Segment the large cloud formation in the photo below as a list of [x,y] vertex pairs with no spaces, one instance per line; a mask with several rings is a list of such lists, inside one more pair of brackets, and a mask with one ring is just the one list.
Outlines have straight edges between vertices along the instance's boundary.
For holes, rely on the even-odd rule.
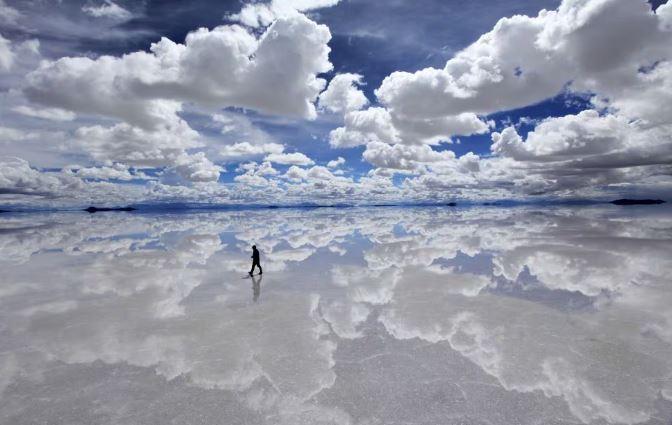
[[[333,202],[439,201],[458,198],[520,198],[528,196],[604,197],[635,193],[665,197],[672,193],[672,113],[667,106],[672,100],[672,4],[666,3],[654,10],[646,0],[564,0],[556,10],[543,10],[536,16],[517,15],[500,19],[494,28],[460,51],[442,67],[391,73],[374,92],[375,99],[368,99],[362,89],[367,75],[339,71],[328,84],[323,75],[334,68],[329,59],[331,31],[302,13],[338,4],[337,0],[306,0],[286,2],[250,3],[229,19],[239,23],[192,31],[181,44],[164,38],[144,50],[119,56],[69,57],[38,62],[39,42],[32,40],[21,42],[0,36],[0,83],[14,88],[2,96],[8,106],[1,108],[17,120],[0,125],[0,143],[12,146],[11,155],[17,155],[19,142],[37,151],[44,133],[20,127],[26,119],[52,121],[58,130],[58,150],[71,153],[65,164],[75,162],[87,168],[156,169],[157,178],[144,186],[146,200],[229,202]],[[340,150],[359,146],[366,169],[346,170],[325,168],[337,156],[306,155],[265,132],[252,122],[258,116],[275,120],[271,125],[314,120],[327,129],[329,146]],[[585,98],[584,111],[536,117],[530,132],[510,122],[500,113],[536,104],[560,95]],[[463,137],[476,135],[492,140],[491,151],[455,155],[450,143],[470,143]],[[217,184],[227,162],[255,161],[239,167],[232,184]],[[116,10],[113,2],[104,2],[94,10]],[[116,193],[137,193],[119,184]],[[79,174],[105,176],[103,170]],[[203,129],[220,131],[215,137]]]
[[491,31],[449,60],[443,69],[428,68],[414,73],[396,72],[385,79],[376,93],[382,103],[398,116],[410,119],[425,119],[470,112],[485,114],[526,106],[553,96],[570,82],[572,90],[597,92],[610,98],[615,97],[633,84],[645,82],[648,78],[640,68],[670,58],[670,37],[666,11],[670,6],[662,5],[656,15],[647,2],[614,0],[602,1],[565,0],[557,11],[542,11],[537,17],[519,16],[501,19]]
[[[326,26],[317,24],[299,13],[276,19],[260,37],[238,25],[222,26],[210,30],[202,28],[188,34],[183,45],[164,38],[150,46],[149,52],[139,51],[118,57],[102,56],[94,59],[86,57],[66,57],[53,61],[45,61],[27,76],[24,94],[29,101],[47,108],[70,111],[85,116],[95,116],[119,120],[118,124],[85,126],[76,129],[74,144],[97,162],[112,161],[140,167],[175,167],[183,169],[186,162],[200,166],[201,171],[180,173],[190,181],[216,181],[220,175],[207,157],[193,157],[193,150],[204,147],[203,139],[180,115],[184,103],[197,104],[204,108],[217,109],[232,107],[250,109],[263,113],[313,119],[317,116],[314,102],[327,83],[316,75],[329,71],[332,66],[328,59],[330,32]],[[2,38],[2,66],[8,68],[12,62],[11,52]]]
[[[542,11],[537,17],[521,16],[501,19],[493,29],[448,61],[443,69],[427,68],[414,73],[396,72],[387,77],[375,92],[382,106],[345,114],[345,126],[332,131],[330,141],[333,146],[343,147],[372,143],[402,144],[435,143],[447,140],[453,134],[473,134],[488,130],[476,117],[530,105],[554,96],[563,91],[591,94],[594,108],[572,116],[553,118],[543,121],[524,141],[513,127],[494,133],[492,152],[498,156],[486,161],[500,175],[516,176],[518,170],[523,170],[525,177],[512,179],[524,193],[563,193],[597,185],[624,184],[670,176],[672,114],[663,106],[672,100],[672,35],[670,21],[672,5],[664,4],[654,12],[646,1],[585,1],[565,0],[556,11]],[[409,182],[413,184],[439,180],[449,187],[456,174],[438,171]],[[498,181],[480,172],[478,186],[493,187]],[[413,161],[422,162],[426,154],[419,149]],[[409,158],[390,168],[405,170]],[[499,157],[514,159],[507,162]]]
[[25,91],[29,99],[48,106],[62,107],[81,113],[96,113],[121,119],[134,125],[150,129],[164,121],[166,114],[177,112],[177,106],[168,104],[166,100],[181,102],[196,102],[219,108],[234,107],[248,108],[267,113],[293,115],[310,119],[316,116],[313,102],[327,83],[316,75],[328,71],[333,67],[328,59],[330,34],[329,29],[298,14],[287,18],[278,19],[259,38],[240,26],[221,26],[210,30],[202,28],[188,34],[183,45],[164,38],[152,45],[149,52],[139,51],[119,57],[103,56],[96,59],[66,57],[53,62],[46,62],[28,76],[29,85]]

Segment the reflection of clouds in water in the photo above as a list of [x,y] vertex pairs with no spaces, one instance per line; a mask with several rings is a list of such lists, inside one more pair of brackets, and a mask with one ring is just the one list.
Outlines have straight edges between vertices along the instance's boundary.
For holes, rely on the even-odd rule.
[[558,216],[551,221],[544,217],[544,227],[532,226],[528,231],[517,234],[509,247],[501,247],[494,260],[496,274],[515,281],[526,266],[547,288],[581,292],[588,296],[598,295],[602,291],[626,291],[638,284],[653,283],[652,279],[666,282],[667,274],[672,268],[672,243],[669,229],[656,229],[649,226],[655,223],[645,218],[625,221],[617,220],[602,220],[591,217],[567,217]]
[[[604,290],[617,292],[610,302],[592,313],[568,315],[536,303],[485,294],[474,296],[482,287],[476,282],[472,293],[455,291],[465,279],[465,274],[448,275],[439,280],[416,275],[403,276],[396,288],[393,302],[381,313],[380,320],[392,334],[400,338],[418,337],[431,342],[445,341],[497,379],[507,389],[525,392],[540,390],[549,396],[563,396],[575,416],[585,423],[600,419],[615,423],[637,423],[653,418],[657,398],[672,386],[672,364],[669,341],[646,335],[646,329],[662,338],[668,338],[672,323],[669,306],[672,301],[669,274],[672,269],[670,234],[655,234],[655,240],[625,239],[621,235],[641,235],[652,234],[635,222],[597,223],[588,218],[545,215],[538,220],[532,215],[528,232],[516,232],[510,251],[504,245],[494,252],[495,273],[515,281],[525,267],[546,287],[595,295]],[[616,237],[609,236],[615,229]]]
[[287,403],[294,413],[299,412],[300,404],[334,382],[335,376],[331,369],[333,362],[331,355],[336,346],[321,337],[326,329],[316,313],[318,298],[309,296],[287,297],[262,304],[254,309],[224,309],[217,303],[182,317],[159,319],[150,314],[148,306],[154,303],[154,291],[146,291],[127,298],[108,298],[87,304],[78,309],[49,317],[35,318],[26,330],[30,335],[31,348],[51,360],[57,360],[70,364],[80,364],[101,361],[108,364],[123,363],[134,366],[149,367],[168,380],[185,375],[191,384],[204,388],[221,389],[238,392],[244,403],[272,414],[282,415]]
[[169,232],[187,231],[205,234],[216,234],[215,229],[224,227],[226,223],[219,222],[212,216],[193,216],[188,221],[177,215],[166,215],[162,216],[106,214],[84,215],[80,213],[55,213],[53,214],[28,214],[14,215],[7,219],[0,220],[0,245],[3,255],[0,261],[9,261],[19,263],[28,261],[31,255],[48,250],[59,250],[74,255],[86,253],[99,254],[103,253],[120,254],[148,243]]
[[[315,414],[315,407],[301,407],[303,402],[334,382],[332,353],[336,346],[324,337],[327,328],[317,312],[319,296],[307,294],[295,295],[267,300],[251,309],[229,308],[215,301],[193,310],[177,304],[188,295],[179,285],[193,277],[194,287],[204,279],[204,274],[191,274],[170,269],[186,259],[184,252],[165,261],[160,261],[144,252],[128,254],[124,261],[96,262],[90,275],[85,267],[75,271],[96,282],[95,296],[72,306],[60,306],[55,303],[44,304],[30,311],[23,309],[12,326],[23,331],[15,345],[29,344],[31,350],[40,354],[36,365],[25,361],[17,366],[15,356],[6,357],[2,368],[6,386],[12,383],[10,377],[23,375],[21,369],[32,370],[48,367],[45,363],[56,360],[69,364],[86,364],[99,361],[109,364],[120,363],[153,369],[168,381],[184,375],[191,384],[204,388],[229,390],[240,393],[241,400],[252,408],[263,408],[268,414],[298,416]],[[113,271],[125,266],[129,272],[119,288],[107,286],[120,276]],[[169,303],[181,310],[179,314],[157,314],[157,310]],[[241,286],[234,289],[241,296],[250,289]],[[158,278],[146,270],[160,270],[162,277]],[[183,241],[177,245],[192,247],[192,241]]]
[[212,255],[222,248],[218,235],[188,235],[181,240],[175,246],[164,251],[152,250],[135,251],[112,257],[107,256],[99,257],[90,264],[85,265],[81,271],[78,267],[69,268],[76,276],[73,281],[80,281],[85,292],[100,293],[110,292],[123,296],[131,296],[148,288],[154,288],[164,295],[155,304],[153,310],[157,316],[166,317],[184,314],[183,307],[179,304],[193,289],[199,285],[205,272],[196,266],[203,266]]
[[342,266],[332,268],[331,282],[337,288],[342,290],[325,297],[321,303],[321,310],[325,319],[331,326],[333,331],[338,337],[346,339],[358,338],[364,336],[358,327],[366,321],[371,311],[371,307],[388,303],[392,299],[394,287],[399,279],[398,269],[391,269],[383,271],[366,269],[361,267]]
[[[655,400],[665,382],[658,379],[670,373],[669,344],[664,352],[659,349],[664,347],[656,340],[650,341],[640,336],[638,329],[622,329],[628,325],[628,321],[601,320],[597,317],[572,317],[542,306],[513,298],[484,295],[476,297],[466,297],[451,292],[444,282],[429,284],[422,292],[406,281],[397,287],[396,302],[382,314],[380,320],[392,334],[399,338],[421,338],[430,342],[448,341],[451,346],[497,379],[506,389],[527,392],[540,390],[549,396],[563,396],[573,413],[584,422],[601,419],[617,423],[635,423],[649,419],[653,413]],[[637,375],[630,376],[624,370]]]
[[[304,404],[306,400],[334,382],[332,353],[336,346],[323,336],[328,329],[318,313],[319,295],[303,294],[265,300],[253,309],[227,308],[226,298],[241,298],[232,293],[207,306],[191,310],[183,303],[193,290],[209,278],[212,255],[220,251],[226,267],[238,261],[249,267],[248,253],[228,251],[217,233],[231,229],[238,217],[223,216],[221,221],[203,226],[198,214],[186,220],[181,216],[156,217],[135,216],[139,222],[130,227],[120,222],[114,231],[102,225],[89,227],[63,240],[77,224],[72,222],[41,229],[43,233],[26,245],[21,257],[26,261],[33,256],[31,266],[57,268],[57,286],[22,288],[18,292],[28,290],[42,292],[35,299],[37,306],[22,309],[11,324],[39,356],[32,363],[12,355],[2,356],[3,388],[25,374],[25,370],[39,370],[55,360],[70,364],[101,362],[152,368],[168,381],[185,375],[193,386],[239,392],[242,401],[249,408],[266,411],[270,423],[318,423],[314,418],[333,418],[327,423],[347,423],[347,415],[339,410]],[[268,261],[280,271],[287,262],[299,263],[314,253],[314,247],[270,251]],[[73,289],[84,302],[44,301],[47,297],[72,296]],[[141,232],[145,237],[134,236],[131,243],[118,243],[127,239],[115,236]],[[63,250],[56,261],[54,253],[39,254],[52,249]],[[14,275],[30,275],[25,267],[15,270]],[[16,300],[7,299],[3,309],[14,307]],[[229,292],[240,293],[241,287],[228,286]],[[199,234],[206,227],[212,234]],[[46,281],[46,276],[38,276],[38,281]],[[15,339],[15,345],[21,345],[21,338]]]
[[[183,381],[196,388],[231,391],[243,407],[263,414],[267,423],[364,423],[375,420],[365,411],[348,412],[356,392],[348,391],[349,363],[339,364],[337,354],[354,344],[376,345],[370,336],[379,328],[405,347],[421,340],[468,361],[482,374],[477,385],[495,385],[509,397],[546,397],[548,411],[537,417],[512,410],[506,417],[524,423],[572,416],[582,422],[637,423],[657,418],[660,398],[672,399],[672,317],[669,275],[672,270],[672,220],[663,215],[628,218],[603,208],[554,209],[534,213],[524,209],[360,208],[344,210],[306,210],[244,211],[180,215],[102,215],[61,214],[15,217],[1,224],[0,239],[7,283],[0,287],[0,312],[6,319],[0,329],[4,347],[0,359],[0,389],[45,378],[57,362],[80,366],[98,361],[151,369],[171,384]],[[523,277],[534,277],[536,287],[554,293],[582,293],[594,308],[570,312],[552,308],[552,298],[542,303],[489,290],[504,281],[524,292]],[[401,374],[439,365],[417,363],[409,353],[408,361],[395,366],[405,371],[381,370],[370,376],[394,392],[394,385],[408,385],[404,391],[422,392],[426,383],[394,381]],[[250,283],[239,279],[250,267],[249,246],[254,243],[261,247],[265,294],[258,304],[250,302]],[[453,391],[479,398],[486,392],[470,392],[459,371],[450,371]],[[489,264],[471,269],[459,267],[464,256]],[[478,418],[497,423],[496,411],[485,410]],[[5,391],[3,396],[16,404],[16,391]],[[559,413],[556,400],[565,400],[567,413]]]

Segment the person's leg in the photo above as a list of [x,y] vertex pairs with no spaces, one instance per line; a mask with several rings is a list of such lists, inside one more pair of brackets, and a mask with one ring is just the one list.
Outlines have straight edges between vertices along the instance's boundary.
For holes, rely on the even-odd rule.
[[261,275],[263,272],[262,268],[260,264],[261,263],[257,263],[257,265],[259,269],[259,274]]
[[253,261],[252,267],[248,274],[251,275],[253,274],[256,263],[254,262]]

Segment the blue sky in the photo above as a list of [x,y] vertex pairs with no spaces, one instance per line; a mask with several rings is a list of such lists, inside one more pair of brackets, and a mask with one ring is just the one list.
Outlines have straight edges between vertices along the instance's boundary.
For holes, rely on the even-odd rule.
[[670,71],[672,6],[663,1],[628,0],[394,1],[330,0],[256,2],[77,0],[57,2],[2,0],[0,4],[0,158],[0,204],[43,205],[138,202],[273,203],[318,202],[442,201],[449,199],[608,198],[616,196],[669,195],[672,154],[669,132],[672,119],[663,106],[672,96]]

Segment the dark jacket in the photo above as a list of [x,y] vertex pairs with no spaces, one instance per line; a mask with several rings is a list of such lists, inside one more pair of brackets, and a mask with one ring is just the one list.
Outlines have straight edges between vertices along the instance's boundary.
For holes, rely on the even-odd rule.
[[259,251],[256,249],[254,249],[253,252],[253,254],[251,258],[253,259],[253,262],[258,263],[259,263],[260,259],[259,255]]

